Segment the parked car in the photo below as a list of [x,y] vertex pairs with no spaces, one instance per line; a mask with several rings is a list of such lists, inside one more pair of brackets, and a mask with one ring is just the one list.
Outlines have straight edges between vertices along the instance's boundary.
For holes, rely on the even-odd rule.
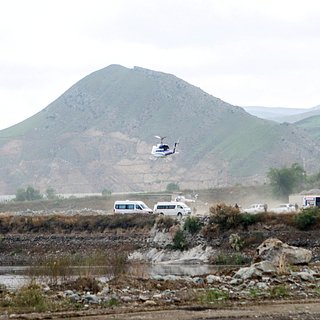
[[281,213],[292,212],[296,211],[295,205],[287,203],[285,204],[281,204],[278,206],[270,209],[269,211],[276,213]]
[[264,212],[266,209],[266,204],[253,204],[251,205],[247,208],[246,208],[241,211],[248,213],[257,213]]

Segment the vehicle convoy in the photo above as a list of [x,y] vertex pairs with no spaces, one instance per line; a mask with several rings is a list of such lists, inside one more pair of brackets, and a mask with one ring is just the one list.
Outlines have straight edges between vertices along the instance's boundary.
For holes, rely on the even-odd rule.
[[250,213],[258,213],[266,211],[266,204],[253,204],[251,205],[247,208],[242,210],[243,212]]
[[190,215],[191,213],[191,208],[186,205],[186,204],[182,202],[178,202],[173,201],[169,202],[158,202],[154,207],[154,208],[153,212],[159,214],[173,216],[181,217],[183,216]]
[[296,211],[296,209],[295,205],[288,203],[284,203],[286,204],[281,204],[278,206],[270,209],[269,211],[276,213],[281,213],[292,212]]
[[149,208],[145,203],[141,201],[123,200],[118,200],[120,201],[115,201],[114,206],[113,212],[116,214],[127,214],[146,213],[153,213],[152,209]]

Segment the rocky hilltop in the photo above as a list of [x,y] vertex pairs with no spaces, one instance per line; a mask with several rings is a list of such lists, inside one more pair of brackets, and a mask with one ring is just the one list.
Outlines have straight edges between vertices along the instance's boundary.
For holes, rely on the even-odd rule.
[[[32,117],[10,128],[0,131],[0,192],[6,194],[14,193],[18,188],[31,185],[43,191],[52,186],[59,193],[82,192],[101,192],[104,188],[114,192],[125,191],[153,191],[164,190],[169,182],[179,183],[180,188],[190,188],[195,189],[228,186],[238,183],[245,184],[263,184],[268,168],[289,165],[295,162],[302,164],[309,173],[320,170],[320,147],[318,142],[301,129],[289,124],[280,124],[252,116],[239,107],[231,105],[172,75],[136,67],[130,69],[117,65],[112,65],[87,76],[79,81],[43,110]],[[166,141],[170,146],[179,139],[178,153],[166,161],[162,160],[152,161],[150,153],[153,144],[157,143],[154,135],[167,136]]]

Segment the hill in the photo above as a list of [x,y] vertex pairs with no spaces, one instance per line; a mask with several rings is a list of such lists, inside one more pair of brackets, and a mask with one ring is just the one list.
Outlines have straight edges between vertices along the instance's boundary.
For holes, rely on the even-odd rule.
[[317,107],[312,108],[308,110],[308,108],[305,112],[298,114],[285,117],[278,119],[281,121],[285,121],[291,123],[295,123],[311,117],[318,116],[320,115],[320,106],[315,106]]
[[313,116],[320,115],[320,105],[312,108],[307,109],[297,108],[284,108],[278,107],[280,108],[260,107],[243,107],[247,112],[253,115],[263,119],[272,120],[281,123],[286,122],[290,123],[294,123]]
[[[14,193],[17,188],[31,185],[43,191],[49,186],[55,188],[58,193],[81,192],[101,192],[104,188],[114,191],[153,191],[164,190],[169,182],[174,182],[184,189],[195,189],[227,186],[237,184],[261,184],[265,182],[265,175],[269,168],[287,165],[297,162],[303,164],[308,172],[319,170],[320,147],[318,142],[312,138],[303,130],[289,124],[280,124],[252,116],[239,107],[231,105],[172,75],[136,67],[130,69],[117,65],[112,65],[87,76],[79,81],[43,110],[32,117],[10,128],[0,131],[0,193]],[[153,135],[167,136],[167,141],[170,145],[180,137],[179,153],[166,160],[150,161],[150,153],[152,145],[157,142]]]
[[317,139],[320,139],[320,115],[314,115],[316,116],[311,116],[302,120],[295,122],[295,125],[301,128],[302,128],[312,136]]
[[244,109],[249,113],[260,118],[269,120],[273,120],[277,122],[285,122],[287,121],[282,121],[282,119],[288,117],[301,114],[307,111],[306,109],[298,108],[294,108],[272,107],[250,106],[245,106]]

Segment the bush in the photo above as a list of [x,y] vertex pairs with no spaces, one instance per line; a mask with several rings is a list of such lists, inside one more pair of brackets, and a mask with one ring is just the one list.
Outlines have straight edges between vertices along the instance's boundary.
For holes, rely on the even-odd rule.
[[185,234],[182,230],[178,230],[175,234],[173,238],[173,242],[172,249],[179,250],[183,251],[184,250],[188,249],[188,243]]
[[258,222],[260,217],[260,215],[253,214],[247,213],[244,213],[240,214],[240,223],[245,227],[249,227],[247,226],[252,225]]
[[281,298],[288,297],[289,295],[288,288],[284,285],[280,285],[270,288],[269,293],[272,298]]
[[184,226],[184,230],[185,230],[191,234],[193,235],[199,232],[202,227],[202,223],[200,221],[198,217],[194,217],[188,216],[185,221]]
[[217,265],[244,265],[250,262],[251,260],[251,258],[242,254],[238,253],[234,254],[227,255],[229,254],[224,254],[220,253],[214,260],[213,263]]
[[295,219],[296,227],[301,230],[308,230],[315,224],[317,220],[320,215],[320,209],[317,207],[313,207],[311,208],[307,208],[302,210],[302,212],[297,215]]
[[111,190],[104,188],[101,193],[102,193],[102,196],[111,196],[112,192]]
[[47,304],[48,302],[45,296],[40,288],[37,284],[33,283],[30,284],[21,288],[17,293],[13,302],[15,307],[21,307],[34,311],[43,311],[47,309]]
[[43,198],[43,195],[39,193],[41,192],[38,190],[37,190],[30,186],[29,186],[25,189],[21,188],[16,191],[16,201],[28,201],[39,200]]
[[169,183],[166,188],[166,191],[172,192],[173,191],[179,191],[180,189],[178,183]]
[[209,208],[211,214],[210,223],[214,223],[218,225],[220,230],[223,231],[236,227],[240,224],[241,220],[241,215],[239,210],[240,209],[235,207],[226,205],[227,204],[221,203],[223,204],[218,204],[215,206],[210,207],[210,210]]
[[210,303],[221,301],[229,300],[230,298],[229,294],[230,293],[215,289],[209,289],[211,290],[207,290],[204,294],[200,296],[200,302],[205,304]]
[[156,229],[159,230],[163,230],[168,231],[170,228],[178,223],[177,220],[172,218],[173,217],[165,216],[161,215],[158,219],[156,223]]
[[229,237],[229,243],[232,248],[237,251],[240,251],[243,247],[244,243],[238,234],[237,233],[235,234],[231,234]]

